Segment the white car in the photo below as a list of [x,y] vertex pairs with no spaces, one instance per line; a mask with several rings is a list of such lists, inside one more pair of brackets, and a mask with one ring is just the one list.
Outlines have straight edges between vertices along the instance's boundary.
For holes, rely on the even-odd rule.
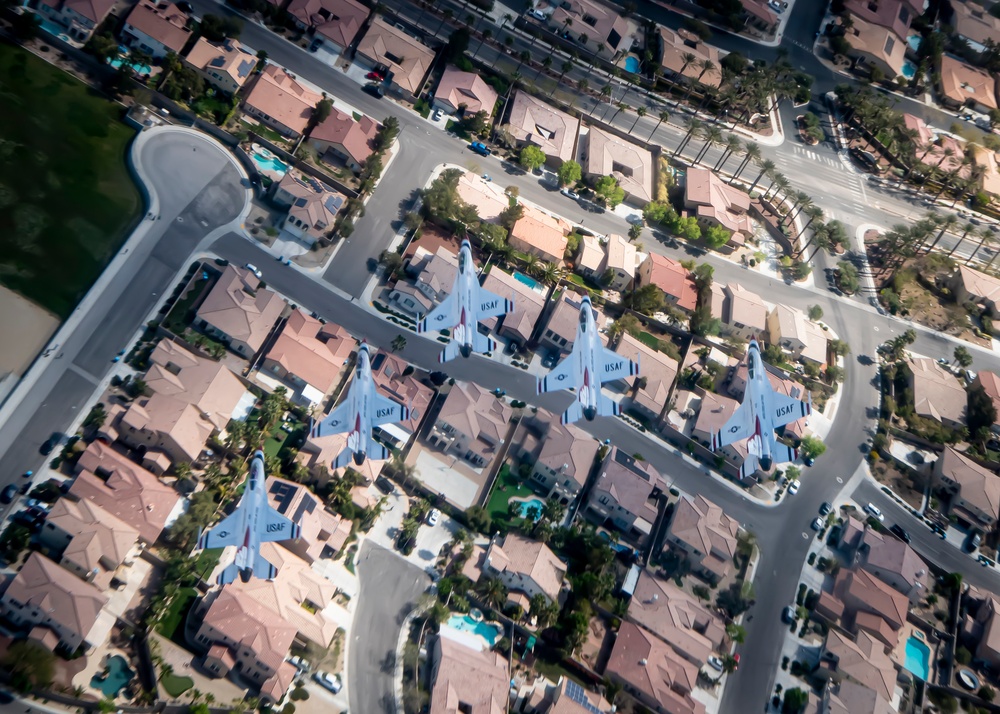
[[529,10],[527,14],[534,18],[542,21],[546,21],[549,17],[539,10],[535,9],[531,9],[533,10]]
[[309,663],[305,659],[300,656],[291,656],[288,660],[300,673],[307,672],[309,668]]
[[825,523],[825,519],[818,517],[813,520],[811,524],[811,528],[816,531],[821,531]]
[[878,507],[871,503],[869,503],[864,507],[864,512],[875,518],[881,522],[884,521],[884,516]]
[[427,516],[427,524],[431,526],[435,526],[439,522],[441,514],[438,509],[431,509]]
[[339,692],[342,688],[342,682],[339,674],[337,675],[332,675],[325,672],[317,671],[313,676],[314,680],[330,691],[335,694]]
[[254,274],[258,279],[262,279],[262,272],[254,265],[250,263],[244,264],[244,268]]
[[559,192],[563,195],[572,199],[579,199],[579,194],[567,188],[564,188]]
[[798,491],[801,484],[799,480],[795,479],[789,484],[788,489],[788,495],[795,495]]
[[708,664],[714,669],[720,672],[724,670],[724,665],[723,661],[719,657],[712,655],[707,660]]

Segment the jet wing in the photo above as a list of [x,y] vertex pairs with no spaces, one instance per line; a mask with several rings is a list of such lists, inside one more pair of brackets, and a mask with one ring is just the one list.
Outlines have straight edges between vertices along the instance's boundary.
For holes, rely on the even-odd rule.
[[458,302],[453,292],[445,298],[445,299],[417,324],[419,334],[431,330],[441,330],[450,329],[458,323],[459,319],[457,312]]
[[755,432],[751,418],[751,411],[748,401],[744,401],[719,431],[712,434],[711,445],[712,450],[716,451],[722,447],[750,437]]
[[352,427],[350,423],[350,399],[345,399],[324,418],[313,425],[311,432],[311,437],[316,438],[349,431]]
[[497,317],[504,315],[513,310],[513,300],[509,299],[503,298],[490,291],[480,288],[478,292],[477,322],[483,320],[493,317]]
[[281,514],[276,510],[268,506],[265,515],[263,523],[263,531],[257,534],[260,542],[276,542],[294,539],[299,537],[300,531],[300,526]]
[[779,428],[808,415],[811,413],[811,401],[805,401],[779,393],[772,392],[770,403],[773,429]]
[[536,389],[538,394],[555,390],[572,389],[578,386],[576,378],[578,359],[578,352],[574,350],[551,370],[547,376],[538,379]]
[[240,532],[239,507],[234,512],[207,531],[203,532],[199,538],[198,545],[199,549],[220,548],[237,545],[241,536]]
[[639,371],[639,364],[606,348],[602,348],[602,353],[601,357],[602,365],[602,371],[600,377],[602,383],[625,378],[625,377],[638,375]]
[[409,418],[409,409],[388,398],[376,393],[373,402],[373,413],[371,416],[371,426],[374,427],[389,423],[395,423],[403,421]]

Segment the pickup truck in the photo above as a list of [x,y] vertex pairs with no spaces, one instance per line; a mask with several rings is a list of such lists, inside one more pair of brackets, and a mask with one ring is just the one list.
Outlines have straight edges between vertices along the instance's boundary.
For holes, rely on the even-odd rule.
[[483,143],[479,142],[474,142],[469,144],[468,148],[474,152],[482,156],[488,156],[492,153],[490,149],[486,147]]

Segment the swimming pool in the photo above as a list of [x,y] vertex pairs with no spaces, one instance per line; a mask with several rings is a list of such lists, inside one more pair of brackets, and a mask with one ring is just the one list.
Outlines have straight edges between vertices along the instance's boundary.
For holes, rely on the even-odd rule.
[[529,511],[532,507],[537,508],[538,516],[532,520],[537,521],[541,516],[545,504],[540,498],[531,498],[520,503],[519,512],[521,518],[528,518]]
[[90,683],[91,687],[100,691],[107,697],[114,698],[124,689],[134,676],[134,672],[129,668],[126,660],[121,655],[115,655],[107,661],[107,676],[100,680],[99,674],[94,676]]
[[260,170],[270,172],[282,176],[287,172],[288,166],[283,162],[272,155],[264,157],[255,152],[251,152],[251,158]]
[[625,58],[624,67],[626,71],[633,73],[639,73],[641,65],[640,60],[634,56],[630,55]]
[[539,283],[530,277],[518,271],[514,271],[513,274],[514,279],[534,290],[538,290],[539,286]]
[[39,27],[49,34],[65,41],[69,41],[69,37],[66,28],[52,21],[47,19],[39,13],[34,13],[39,20],[40,20]]
[[909,60],[904,60],[902,67],[901,74],[907,79],[912,79],[915,75],[917,70],[917,66]]
[[[123,63],[127,59],[129,48],[124,46],[119,46],[119,54],[117,57],[108,59],[108,64],[117,70]],[[143,64],[132,64],[131,67],[134,71],[141,75],[151,75],[152,69],[149,65]]]
[[919,49],[922,41],[922,37],[918,34],[908,35],[907,43],[911,49],[916,53]]
[[490,648],[501,638],[501,631],[499,627],[482,621],[477,621],[468,615],[453,614],[446,623],[451,628],[462,632],[466,632],[480,637],[484,640]]
[[904,665],[905,669],[924,681],[928,681],[930,650],[923,640],[915,636],[910,636],[907,641],[905,648],[905,661]]

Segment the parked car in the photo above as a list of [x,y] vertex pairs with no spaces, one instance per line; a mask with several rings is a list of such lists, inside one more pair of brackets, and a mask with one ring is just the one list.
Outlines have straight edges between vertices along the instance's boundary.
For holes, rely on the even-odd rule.
[[545,21],[549,18],[544,13],[537,9],[533,9],[528,11],[528,15],[538,20]]
[[7,504],[11,503],[17,495],[18,488],[13,484],[6,486],[0,494],[0,503]]
[[733,671],[735,672],[739,667],[741,660],[741,655],[736,653],[733,657],[734,662]]
[[572,199],[576,200],[580,198],[579,194],[567,188],[564,188],[559,192],[563,195]]
[[373,82],[371,82],[363,86],[363,91],[364,91],[373,96],[380,99],[384,97],[385,91],[381,84]]
[[468,145],[469,149],[475,153],[485,157],[491,155],[492,151],[481,142],[473,142]]
[[821,517],[817,517],[812,521],[811,526],[812,529],[818,532],[822,529],[825,523],[825,519]]
[[492,177],[488,174],[484,174],[480,177],[486,182],[492,182]]
[[440,519],[441,514],[438,509],[431,509],[427,516],[427,524],[431,526],[437,525]]
[[796,611],[793,606],[789,605],[784,608],[782,612],[782,621],[789,625],[792,622],[796,619]]
[[440,108],[436,109],[435,109],[432,115],[432,120],[436,121],[440,120],[442,118],[443,114],[442,110]]
[[801,485],[800,480],[796,479],[789,484],[788,489],[788,495],[796,495]]
[[720,672],[724,670],[724,664],[721,658],[713,655],[707,659],[708,664],[714,669]]
[[245,263],[244,268],[254,274],[258,279],[262,279],[262,272],[254,265],[250,263]]
[[366,74],[366,79],[380,82],[384,80],[384,76],[380,73],[376,71],[371,71]]
[[880,521],[880,522],[884,521],[884,516],[878,507],[871,503],[869,503],[864,507],[864,512]]
[[820,505],[819,511],[820,515],[825,516],[829,515],[833,509],[832,505],[828,502],[825,502]]
[[301,674],[308,671],[310,667],[309,662],[300,656],[291,656],[288,660]]
[[313,674],[313,679],[318,683],[336,695],[342,688],[342,682],[339,674],[337,675],[332,675],[326,672],[318,671]]
[[909,544],[911,539],[909,534],[898,524],[893,524],[890,528],[890,532],[901,540],[905,543]]

